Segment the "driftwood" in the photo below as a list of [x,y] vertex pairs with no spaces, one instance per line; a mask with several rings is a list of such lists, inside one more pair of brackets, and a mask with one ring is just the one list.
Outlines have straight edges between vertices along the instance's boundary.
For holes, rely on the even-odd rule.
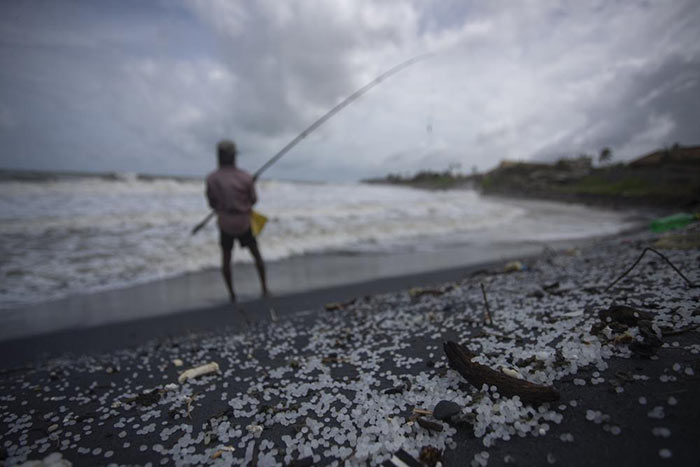
[[181,384],[185,383],[189,379],[196,378],[200,376],[207,375],[213,373],[217,373],[220,371],[218,363],[214,362],[210,362],[210,363],[196,367],[186,370],[180,374],[177,381]]
[[688,279],[667,257],[653,248],[647,246],[642,252],[635,262],[622,274],[614,281],[604,289],[605,293],[629,273],[634,269],[648,251],[651,251],[659,256],[676,272],[685,280],[689,287],[693,288],[699,286]]
[[558,392],[551,386],[539,385],[520,379],[508,375],[471,361],[475,355],[471,353],[464,347],[457,343],[448,341],[444,343],[443,347],[448,359],[450,367],[462,375],[469,383],[478,388],[485,384],[496,387],[501,395],[508,397],[519,396],[520,400],[526,403],[537,404],[556,401],[560,397]]
[[441,423],[432,421],[421,417],[417,417],[416,420],[419,426],[429,431],[442,432],[444,427]]
[[352,299],[345,302],[335,302],[325,303],[324,307],[326,311],[339,311],[355,303],[357,299],[355,298]]
[[409,294],[411,298],[415,299],[425,295],[439,296],[453,289],[452,284],[447,286],[438,288],[430,288],[414,287],[409,290]]

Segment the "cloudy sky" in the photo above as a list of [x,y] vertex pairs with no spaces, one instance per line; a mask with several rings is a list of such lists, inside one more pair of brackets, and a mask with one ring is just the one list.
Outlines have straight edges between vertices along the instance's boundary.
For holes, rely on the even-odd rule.
[[352,92],[396,64],[427,51],[434,54],[380,84],[302,142],[265,174],[276,179],[352,180],[394,172],[446,169],[450,164],[461,164],[464,171],[490,169],[502,159],[543,160],[612,148],[616,160],[628,159],[673,143],[700,144],[700,3],[696,0],[633,1],[461,0],[305,0],[62,1],[2,0],[0,12],[0,168],[136,172],[203,175],[215,165],[214,145],[221,137],[232,137],[240,146],[239,165],[253,171],[312,122]]

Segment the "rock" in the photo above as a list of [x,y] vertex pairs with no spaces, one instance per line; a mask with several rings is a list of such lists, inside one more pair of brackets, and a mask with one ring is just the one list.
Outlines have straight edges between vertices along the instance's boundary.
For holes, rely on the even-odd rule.
[[461,411],[461,407],[457,404],[451,401],[441,400],[435,407],[433,411],[433,415],[436,419],[441,420],[449,420],[453,416],[459,414]]
[[544,298],[545,294],[541,289],[537,288],[536,288],[531,290],[531,291],[527,293],[526,297],[539,298],[537,299]]
[[602,323],[617,322],[629,326],[636,326],[640,320],[652,321],[654,316],[649,313],[629,306],[612,304],[608,309],[599,311],[599,317]]

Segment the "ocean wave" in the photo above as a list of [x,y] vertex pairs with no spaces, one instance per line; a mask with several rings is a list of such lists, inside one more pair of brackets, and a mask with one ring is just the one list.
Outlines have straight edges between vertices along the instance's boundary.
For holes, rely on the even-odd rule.
[[[5,308],[75,294],[124,286],[215,267],[219,264],[218,234],[214,221],[198,236],[190,236],[190,230],[207,212],[203,180],[177,180],[169,178],[146,180],[136,177],[123,177],[106,180],[99,177],[84,177],[76,179],[14,181],[0,181],[0,306]],[[482,198],[474,191],[453,191],[435,192],[388,186],[355,184],[323,184],[263,181],[258,184],[260,203],[256,207],[270,219],[259,242],[266,260],[279,260],[296,255],[341,251],[347,254],[394,251],[397,247],[408,251],[416,245],[426,248],[451,242],[494,241],[543,241],[617,232],[626,226],[620,214],[549,203],[518,203]],[[234,261],[251,262],[248,254],[234,254]]]

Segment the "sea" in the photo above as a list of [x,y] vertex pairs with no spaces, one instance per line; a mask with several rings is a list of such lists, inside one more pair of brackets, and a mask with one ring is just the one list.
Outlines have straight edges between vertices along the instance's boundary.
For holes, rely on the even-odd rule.
[[[205,200],[203,179],[115,174],[92,175],[18,172],[0,175],[0,309],[14,308],[65,297],[125,287],[219,267],[218,231],[214,220],[195,236],[190,230],[210,212]],[[485,197],[472,190],[431,191],[397,186],[359,183],[316,183],[262,179],[257,185],[259,201],[255,209],[270,218],[258,241],[266,261],[272,263],[304,255],[337,254],[367,256],[397,252],[427,251],[510,242],[551,242],[614,234],[630,228],[636,222],[626,213],[566,204]],[[248,252],[234,251],[234,262],[251,262]]]

